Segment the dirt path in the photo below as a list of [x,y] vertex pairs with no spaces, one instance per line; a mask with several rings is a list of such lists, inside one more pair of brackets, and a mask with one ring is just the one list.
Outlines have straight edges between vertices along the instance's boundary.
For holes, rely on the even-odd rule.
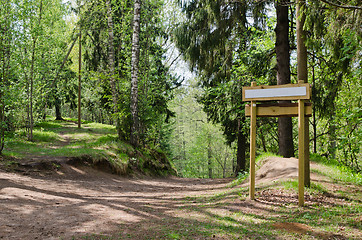
[[165,179],[128,179],[101,172],[85,167],[76,167],[67,165],[64,175],[54,175],[42,177],[35,176],[25,176],[12,173],[0,172],[0,239],[59,239],[59,237],[66,239],[91,233],[98,234],[111,234],[125,227],[123,234],[127,235],[127,231],[132,231],[132,225],[140,222],[157,220],[170,217],[171,212],[178,208],[178,206],[186,203],[185,197],[199,195],[206,192],[212,194],[223,189],[230,180],[208,180],[171,178]]
[[[167,239],[320,239],[344,239],[349,236],[362,236],[362,229],[356,228],[345,233],[343,224],[337,231],[325,232],[301,223],[292,223],[293,215],[300,214],[319,215],[319,206],[350,206],[349,200],[331,195],[306,196],[306,209],[297,208],[298,199],[296,193],[284,191],[274,186],[274,181],[279,178],[294,178],[296,169],[296,160],[286,162],[282,159],[271,159],[272,166],[266,164],[257,171],[257,184],[271,186],[267,188],[257,189],[257,201],[248,201],[245,195],[239,195],[241,187],[247,188],[248,183],[233,188],[227,187],[233,179],[185,179],[175,178],[155,179],[149,178],[131,179],[105,173],[83,165],[75,166],[63,163],[59,170],[29,171],[18,173],[11,173],[0,170],[0,239]],[[312,174],[312,181],[330,181],[316,174]],[[359,214],[351,212],[352,216],[357,216],[353,222],[361,221]],[[357,194],[362,189],[358,187],[354,190]]]

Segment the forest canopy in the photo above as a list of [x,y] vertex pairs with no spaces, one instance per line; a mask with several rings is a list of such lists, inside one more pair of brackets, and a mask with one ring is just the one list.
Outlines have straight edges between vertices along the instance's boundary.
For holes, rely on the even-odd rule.
[[[270,85],[298,82],[297,71],[296,2],[277,1],[225,0],[91,0],[67,2],[60,0],[0,0],[0,152],[6,155],[6,143],[20,129],[26,129],[26,141],[33,141],[33,127],[50,115],[61,121],[66,117],[77,119],[79,113],[82,119],[116,126],[118,139],[131,144],[136,148],[153,148],[164,152],[177,168],[180,175],[187,177],[226,177],[246,171],[248,167],[249,119],[245,117],[244,104],[241,100],[241,88],[254,82]],[[308,80],[312,87],[313,116],[309,119],[310,133],[310,152],[335,160],[356,172],[361,172],[362,146],[362,65],[362,9],[360,0],[307,0],[301,11],[306,20],[303,27],[307,52]],[[258,121],[257,142],[257,153],[270,152],[289,157],[297,155],[297,120],[288,118],[282,119],[266,118]],[[187,65],[193,73],[192,78],[187,79],[180,67]]]

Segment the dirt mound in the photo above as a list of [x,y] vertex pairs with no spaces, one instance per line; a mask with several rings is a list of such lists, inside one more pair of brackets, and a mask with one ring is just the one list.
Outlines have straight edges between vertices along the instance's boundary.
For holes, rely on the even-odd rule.
[[294,178],[298,176],[298,159],[294,158],[285,158],[273,157],[269,157],[263,160],[258,164],[260,167],[256,172],[256,181],[261,182],[266,182],[278,179],[293,178]]

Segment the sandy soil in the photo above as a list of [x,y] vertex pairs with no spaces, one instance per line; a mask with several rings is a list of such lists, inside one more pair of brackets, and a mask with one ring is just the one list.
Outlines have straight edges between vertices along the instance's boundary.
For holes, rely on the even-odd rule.
[[[198,212],[187,209],[197,204],[190,197],[220,194],[234,190],[226,187],[233,179],[182,179],[174,177],[162,179],[142,178],[126,178],[99,171],[83,165],[76,166],[67,164],[62,159],[61,166],[55,169],[24,171],[20,173],[11,173],[0,170],[0,239],[86,239],[83,237],[94,234],[125,239],[130,237],[140,239],[158,239],[156,231],[166,224],[173,225],[177,228],[185,219],[194,219],[198,221],[204,221],[207,215],[214,214],[221,215],[232,212],[243,212],[247,214],[264,215],[279,217],[277,212],[273,212],[273,208],[283,204],[293,202],[297,205],[297,196],[293,194],[288,195],[276,189],[257,191],[258,201],[250,201],[238,198],[223,198],[228,204],[210,206],[208,210]],[[292,178],[296,176],[297,160],[272,159],[257,171],[257,184],[271,183],[277,179],[284,178]],[[276,223],[275,228],[291,231],[309,232],[310,228],[300,224],[294,224]],[[326,198],[321,200],[327,204],[335,199]],[[306,198],[306,204],[320,200]],[[224,239],[220,237],[214,236],[214,239]],[[323,236],[318,233],[315,238]],[[313,174],[313,180],[318,179]],[[345,239],[336,235],[338,239]],[[101,239],[96,237],[87,239]]]
[[61,238],[66,239],[91,233],[100,234],[105,234],[119,231],[120,225],[136,223],[146,219],[158,219],[168,216],[168,212],[173,210],[179,204],[183,204],[185,196],[199,195],[205,193],[212,194],[223,189],[230,179],[217,180],[199,179],[181,179],[177,178],[157,179],[144,178],[140,179],[129,179],[106,173],[82,166],[74,166],[63,164],[62,171],[56,174],[48,173],[44,176],[38,172],[25,175],[0,171],[0,239],[57,239]]

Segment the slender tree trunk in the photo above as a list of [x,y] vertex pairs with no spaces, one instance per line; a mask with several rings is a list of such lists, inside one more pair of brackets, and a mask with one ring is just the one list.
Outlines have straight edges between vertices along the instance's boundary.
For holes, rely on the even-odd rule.
[[106,2],[107,7],[108,23],[108,34],[109,36],[108,41],[108,56],[110,76],[110,84],[112,92],[113,107],[113,111],[115,115],[115,119],[117,132],[118,134],[118,138],[122,140],[126,137],[122,134],[120,125],[119,106],[118,108],[119,96],[117,86],[115,78],[115,60],[114,39],[114,30],[113,32],[114,27],[112,13],[112,7],[111,2],[112,1],[108,0]]
[[209,178],[212,178],[212,156],[211,141],[211,133],[208,133],[208,148],[207,152],[208,160],[208,172]]
[[81,33],[81,29],[80,27],[79,40],[79,71],[78,88],[78,128],[81,128],[81,78],[82,60],[82,49],[81,40],[82,38]]
[[[296,15],[297,21],[296,19],[297,42],[297,71],[298,81],[303,80],[306,84],[308,81],[307,54],[307,49],[305,44],[306,36],[303,28],[305,21],[305,14],[302,13],[302,9],[305,5],[304,1],[298,0],[296,10]],[[304,155],[305,157],[305,163],[304,170],[305,168],[304,179],[304,185],[308,187],[310,186],[310,173],[309,150],[309,117],[305,117],[305,127],[304,125],[305,132],[305,143],[304,141],[305,149]]]
[[34,68],[35,56],[35,52],[36,42],[37,38],[35,38],[33,42],[32,48],[31,65],[30,72],[29,95],[29,131],[28,140],[31,141],[33,140],[33,88]]
[[335,114],[335,108],[333,105],[332,108],[329,120],[329,129],[328,133],[329,141],[329,159],[335,159],[336,153],[336,131]]
[[134,0],[134,14],[133,27],[132,50],[131,75],[131,102],[130,106],[132,118],[132,124],[130,137],[130,141],[133,146],[137,147],[139,143],[139,130],[138,107],[138,82],[139,62],[139,58],[140,48],[139,44],[140,26],[140,19],[141,9],[140,0]]
[[59,120],[63,121],[64,119],[62,118],[61,111],[61,101],[56,95],[55,100],[55,105],[56,119],[54,120]]
[[223,178],[227,177],[226,176],[226,172],[227,162],[227,156],[225,156],[223,168]]
[[0,39],[0,67],[1,71],[0,80],[0,155],[1,155],[4,147],[5,135],[5,108],[4,93],[3,89],[6,89],[6,86],[8,86],[8,79],[10,64],[11,53],[10,46],[11,37],[9,32],[10,26],[10,21],[8,16],[10,15],[10,3],[5,1],[5,5],[2,12],[0,13],[2,18],[5,20],[5,23],[0,31],[1,36]]
[[[313,123],[312,122],[313,130],[313,153],[317,153],[317,123],[316,118],[315,105],[313,104]],[[312,69],[312,93],[316,94],[315,93],[315,62],[314,55],[312,59],[313,64]]]
[[[291,82],[290,77],[290,61],[289,30],[288,7],[287,5],[284,6],[279,0],[276,4],[277,21],[276,30],[276,43],[277,73],[277,81],[278,85],[284,84],[288,84]],[[278,120],[279,149],[279,155],[282,155],[284,157],[294,157],[294,149],[292,131],[292,119],[289,117],[279,117]],[[285,102],[284,100],[279,102]]]
[[[28,138],[29,142],[33,140],[33,102],[34,74],[35,55],[36,49],[36,45],[38,37],[39,36],[33,36],[32,53],[31,58],[30,77],[30,84],[29,103],[29,120],[30,132]],[[39,25],[41,24],[43,5],[43,3],[41,0],[39,10],[38,26]]]
[[244,118],[240,119],[239,117],[238,121],[238,125],[237,142],[237,162],[235,170],[235,175],[242,171],[246,171],[246,161],[245,157],[246,145],[246,137],[242,130],[241,122],[239,121],[243,121],[246,119]]

